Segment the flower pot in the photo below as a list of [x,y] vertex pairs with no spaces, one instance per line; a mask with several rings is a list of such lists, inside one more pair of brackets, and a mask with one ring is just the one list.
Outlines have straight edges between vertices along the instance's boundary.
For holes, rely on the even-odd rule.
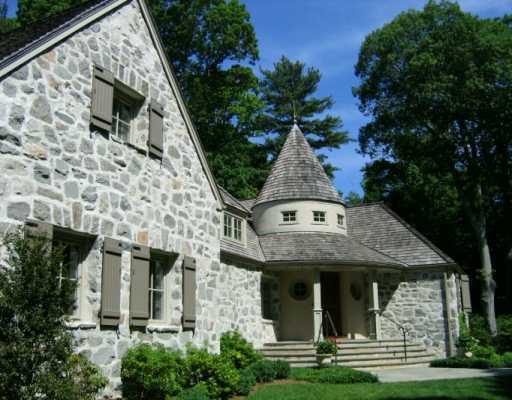
[[323,366],[327,366],[331,364],[332,358],[332,354],[316,354],[316,358],[318,366],[322,367]]

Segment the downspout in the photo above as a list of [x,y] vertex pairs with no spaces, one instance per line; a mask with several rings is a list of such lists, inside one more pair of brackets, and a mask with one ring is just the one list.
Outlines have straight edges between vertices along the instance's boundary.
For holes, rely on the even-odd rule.
[[448,277],[446,272],[444,272],[443,275],[445,298],[446,322],[447,330],[447,341],[448,343],[447,356],[452,356],[454,353],[454,347],[452,331],[451,310],[450,311],[451,297],[448,282]]

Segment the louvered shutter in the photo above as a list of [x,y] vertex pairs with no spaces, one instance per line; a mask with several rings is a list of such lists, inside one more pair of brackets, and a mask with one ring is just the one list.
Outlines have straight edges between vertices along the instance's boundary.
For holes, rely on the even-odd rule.
[[149,293],[150,259],[150,252],[149,248],[145,246],[136,245],[132,247],[131,268],[130,293],[130,325],[137,326],[146,326],[149,318]]
[[121,278],[121,265],[122,247],[121,242],[110,238],[105,238],[104,242],[103,255],[102,283],[101,298],[101,324],[108,326],[115,326],[119,324],[120,314],[120,300]]
[[161,159],[163,155],[163,118],[164,114],[163,110],[163,106],[159,104],[152,100],[149,106],[149,153],[154,156]]
[[470,291],[470,285],[469,276],[467,275],[461,275],[460,279],[461,289],[461,295],[462,307],[465,312],[471,312],[472,310]]
[[196,262],[193,258],[185,256],[183,264],[183,316],[182,321],[183,329],[195,329],[196,321]]
[[112,122],[113,103],[114,89],[114,77],[111,72],[101,67],[95,65],[93,75],[91,109],[91,125],[103,130],[111,132]]

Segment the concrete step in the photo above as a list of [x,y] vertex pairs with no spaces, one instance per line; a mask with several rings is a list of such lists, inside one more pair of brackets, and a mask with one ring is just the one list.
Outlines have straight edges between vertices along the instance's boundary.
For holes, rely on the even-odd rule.
[[422,364],[428,364],[435,358],[431,355],[427,356],[408,358],[407,363],[404,358],[386,359],[367,360],[347,361],[338,361],[338,365],[347,366],[347,367],[356,368],[382,367],[389,366],[413,365]]
[[[383,354],[370,354],[348,355],[343,355],[337,354],[336,359],[340,362],[364,361],[385,360],[405,360],[405,353],[385,353]],[[302,354],[298,353],[281,353],[279,354],[264,354],[266,358],[274,360],[281,359],[291,362],[299,362],[303,360],[313,361],[317,359],[315,353]],[[424,349],[423,351],[419,352],[407,353],[407,358],[410,359],[428,357],[435,357]]]
[[[338,342],[337,344],[340,349],[346,348],[386,348],[399,347],[403,347],[403,342],[399,341],[390,341],[386,342],[373,342],[375,343],[367,342],[362,343],[352,342]],[[421,344],[410,342],[406,342],[407,346],[421,346]]]
[[[384,357],[389,356],[400,357],[406,353],[402,349],[394,351],[387,351],[384,349],[376,349],[375,351],[371,351],[364,349],[358,349],[356,350],[344,350],[338,352],[337,356],[346,358],[355,357],[363,358],[371,356],[372,357]],[[295,357],[315,355],[316,353],[315,349],[299,350],[272,349],[272,350],[265,349],[260,352],[267,357]],[[425,348],[417,348],[411,349],[407,348],[407,354],[412,356],[419,354],[429,354]]]
[[[395,353],[404,352],[404,347],[393,347],[391,348],[352,348],[348,349],[346,348],[342,348],[338,350],[338,355],[344,355],[367,354],[378,354]],[[426,349],[422,346],[416,345],[418,346],[407,346],[407,353],[411,352],[411,353],[423,351]]]

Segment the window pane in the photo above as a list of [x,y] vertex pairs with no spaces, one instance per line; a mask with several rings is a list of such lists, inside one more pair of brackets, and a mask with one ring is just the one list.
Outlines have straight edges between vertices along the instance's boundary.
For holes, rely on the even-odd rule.
[[162,265],[159,261],[153,261],[153,274],[152,272],[153,280],[153,289],[163,289],[163,279],[164,277]]
[[231,238],[233,236],[232,231],[233,220],[232,216],[228,215],[229,214],[224,214],[224,236],[227,237]]
[[163,292],[159,291],[153,291],[152,303],[153,307],[151,319],[159,320],[163,319]]

